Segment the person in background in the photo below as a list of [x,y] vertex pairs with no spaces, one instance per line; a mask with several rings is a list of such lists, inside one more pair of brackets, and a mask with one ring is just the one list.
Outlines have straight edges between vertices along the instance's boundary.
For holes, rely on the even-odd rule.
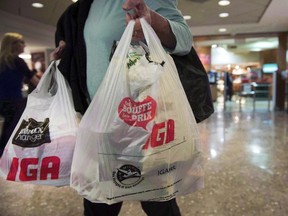
[[[127,23],[134,18],[135,22],[133,37],[134,41],[144,40],[144,35],[141,26],[139,18],[144,17],[154,30],[158,36],[164,48],[171,53],[181,55],[188,54],[192,46],[192,34],[182,15],[176,6],[177,0],[126,0],[118,1],[96,0],[81,0],[69,6],[59,19],[55,36],[57,48],[50,54],[53,60],[62,58],[58,67],[71,86],[76,111],[84,114],[91,100],[95,94],[108,68],[110,52],[114,41],[119,41],[124,31]],[[180,216],[180,211],[175,199],[163,202],[141,202],[142,208],[148,216]],[[84,216],[115,216],[119,214],[121,208],[122,202],[110,205],[102,203],[93,203],[84,198]]]
[[25,43],[21,34],[15,33],[6,33],[3,37],[1,42],[0,59],[0,114],[4,119],[4,124],[2,130],[0,141],[0,158],[9,139],[25,107],[26,101],[22,94],[22,90],[24,78],[27,78],[32,84],[36,86],[38,84],[39,80],[34,74],[28,67],[25,61],[19,57],[19,54],[23,53],[25,47]]
[[229,100],[230,101],[232,100],[233,92],[233,80],[232,73],[230,72],[225,72],[225,76],[226,92],[226,96],[225,101]]

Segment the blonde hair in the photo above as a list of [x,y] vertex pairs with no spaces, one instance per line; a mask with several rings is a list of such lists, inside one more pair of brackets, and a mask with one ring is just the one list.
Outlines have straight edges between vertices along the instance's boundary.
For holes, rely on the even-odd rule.
[[16,65],[14,65],[14,60],[15,56],[13,53],[13,45],[23,38],[23,36],[22,35],[18,33],[8,32],[9,33],[5,33],[3,38],[2,39],[1,43],[0,56],[0,69],[2,69],[7,66],[7,67],[12,68]]

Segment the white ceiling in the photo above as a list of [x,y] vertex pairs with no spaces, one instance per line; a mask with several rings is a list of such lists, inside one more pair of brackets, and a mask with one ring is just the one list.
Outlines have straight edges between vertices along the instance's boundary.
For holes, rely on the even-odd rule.
[[[213,43],[221,44],[224,46],[231,47],[235,50],[247,50],[250,46],[254,46],[255,42],[263,41],[277,47],[277,38],[274,33],[281,32],[288,32],[288,0],[231,0],[231,5],[224,7],[220,7],[217,0],[178,0],[178,6],[184,15],[189,15],[193,18],[187,21],[196,40],[205,36],[205,41],[197,42],[197,45],[210,45]],[[30,0],[0,0],[0,34],[13,31],[18,32],[24,35],[29,51],[37,51],[54,47],[54,34],[56,22],[61,14],[72,1],[70,0],[36,0],[42,3],[46,6],[40,9],[32,8],[31,4],[36,1]],[[219,12],[227,12],[231,15],[226,18],[219,18]],[[227,32],[221,33],[217,30],[224,27],[227,28]]]

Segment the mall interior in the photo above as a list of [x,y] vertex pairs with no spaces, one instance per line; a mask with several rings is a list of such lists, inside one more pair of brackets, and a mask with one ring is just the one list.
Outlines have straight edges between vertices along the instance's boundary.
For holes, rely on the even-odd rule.
[[[288,0],[244,0],[240,2],[236,0],[225,1],[221,0],[179,0],[179,8],[184,15],[190,15],[187,20],[193,34],[193,44],[207,72],[215,112],[209,118],[198,124],[202,150],[205,157],[204,174],[204,188],[188,195],[176,197],[182,216],[288,216],[288,153],[288,90]],[[32,1],[6,0],[0,1],[0,33],[15,31],[23,34],[26,41],[26,47],[25,52],[22,56],[31,69],[45,71],[49,63],[49,54],[54,50],[54,39],[55,25],[60,15],[72,0],[37,1],[49,7],[50,18],[45,11],[40,12],[30,8]],[[20,182],[13,182],[0,178],[0,216],[83,216],[83,198],[69,186],[62,187],[42,186]],[[120,216],[146,216],[138,201],[125,201],[121,209]],[[228,12],[218,20],[213,18],[217,12]],[[27,97],[28,85],[23,82],[23,96]],[[5,120],[0,118],[0,130]],[[220,2],[228,4],[220,7]],[[218,28],[223,29],[219,33]]]

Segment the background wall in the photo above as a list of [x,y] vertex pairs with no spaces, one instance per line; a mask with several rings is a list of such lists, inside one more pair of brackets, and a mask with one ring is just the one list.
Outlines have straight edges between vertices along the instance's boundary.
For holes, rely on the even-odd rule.
[[211,49],[211,64],[214,65],[232,64],[236,64],[260,62],[260,54],[259,52],[239,53],[233,53],[229,51],[225,50],[226,49],[222,47],[219,47]]

